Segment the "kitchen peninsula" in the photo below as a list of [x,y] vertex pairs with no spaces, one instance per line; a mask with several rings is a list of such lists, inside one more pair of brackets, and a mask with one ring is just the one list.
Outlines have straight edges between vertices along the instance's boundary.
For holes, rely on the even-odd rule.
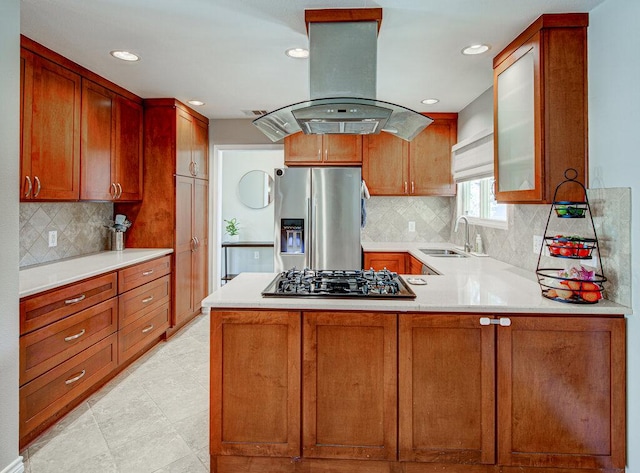
[[311,298],[262,298],[261,293],[276,274],[244,273],[205,299],[202,306],[211,307],[211,400],[210,447],[212,471],[219,472],[431,472],[443,469],[459,471],[537,471],[537,467],[571,471],[624,471],[625,462],[625,316],[632,309],[604,300],[588,305],[565,304],[543,298],[534,275],[488,257],[444,258],[424,255],[420,250],[425,244],[365,244],[365,251],[406,252],[439,274],[423,276],[427,285],[410,285],[416,296],[414,300]]

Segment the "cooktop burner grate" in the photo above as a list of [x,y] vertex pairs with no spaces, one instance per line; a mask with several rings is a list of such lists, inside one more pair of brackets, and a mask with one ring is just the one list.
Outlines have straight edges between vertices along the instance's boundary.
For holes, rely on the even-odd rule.
[[398,274],[385,269],[380,271],[368,270],[313,270],[309,269],[297,270],[296,268],[280,273],[262,293],[263,297],[362,297],[385,298],[402,298],[411,299],[416,298],[415,294]]

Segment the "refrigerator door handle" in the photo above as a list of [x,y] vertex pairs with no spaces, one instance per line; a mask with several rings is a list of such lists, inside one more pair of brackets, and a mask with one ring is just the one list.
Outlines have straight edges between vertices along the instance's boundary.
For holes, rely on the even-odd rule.
[[305,218],[306,226],[306,231],[304,235],[304,240],[306,256],[305,260],[308,268],[314,268],[313,261],[313,252],[312,245],[309,244],[311,240],[310,235],[311,237],[314,226],[310,219],[312,215],[312,200],[310,197],[306,199],[307,201],[307,209]]

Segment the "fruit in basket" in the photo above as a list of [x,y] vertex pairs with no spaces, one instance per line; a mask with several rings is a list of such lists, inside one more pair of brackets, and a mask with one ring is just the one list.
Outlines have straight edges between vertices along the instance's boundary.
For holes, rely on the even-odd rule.
[[555,289],[555,291],[557,295],[557,297],[564,299],[570,299],[573,295],[573,290],[567,289]]
[[581,289],[581,283],[580,281],[576,281],[570,280],[572,281],[563,281],[560,283],[566,286],[570,289],[574,291],[577,291]]
[[602,299],[602,294],[600,290],[595,290],[591,291],[581,291],[579,295],[584,301],[591,302],[595,302],[601,299]]

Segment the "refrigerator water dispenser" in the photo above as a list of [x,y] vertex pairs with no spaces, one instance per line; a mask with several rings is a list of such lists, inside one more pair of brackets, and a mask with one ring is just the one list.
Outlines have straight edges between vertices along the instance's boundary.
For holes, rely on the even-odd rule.
[[281,233],[280,240],[281,244],[280,253],[297,254],[304,254],[304,219],[281,219]]

